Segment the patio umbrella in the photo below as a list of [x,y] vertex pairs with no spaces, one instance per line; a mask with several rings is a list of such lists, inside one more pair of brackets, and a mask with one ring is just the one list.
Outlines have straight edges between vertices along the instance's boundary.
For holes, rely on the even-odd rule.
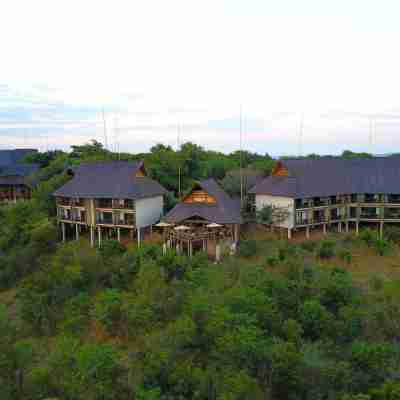
[[158,223],[153,226],[159,227],[163,227],[162,228],[166,227],[170,227],[172,225],[170,224],[162,221]]
[[222,225],[215,223],[211,223],[207,225],[207,228],[215,228],[222,227]]
[[187,226],[183,225],[181,225],[176,227],[173,229],[178,231],[181,230],[190,230],[191,228]]

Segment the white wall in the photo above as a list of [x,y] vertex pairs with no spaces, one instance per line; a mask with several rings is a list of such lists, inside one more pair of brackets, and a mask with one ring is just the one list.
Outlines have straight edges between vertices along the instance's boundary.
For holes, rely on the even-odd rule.
[[155,223],[159,220],[163,213],[163,196],[154,197],[136,200],[135,204],[136,214],[136,227],[139,228],[145,227]]
[[256,207],[257,211],[262,210],[263,206],[267,205],[280,208],[284,208],[288,210],[289,214],[286,220],[276,225],[285,228],[294,228],[294,199],[286,197],[273,196],[267,195],[256,195]]

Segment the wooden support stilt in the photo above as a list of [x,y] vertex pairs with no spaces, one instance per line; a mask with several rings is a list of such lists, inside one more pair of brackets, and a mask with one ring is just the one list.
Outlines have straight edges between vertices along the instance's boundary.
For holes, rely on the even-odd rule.
[[79,238],[79,225],[77,224],[75,225],[76,235],[76,239],[78,242]]
[[62,235],[62,241],[65,242],[66,240],[66,230],[65,223],[61,223]]
[[323,234],[326,235],[327,233],[327,225],[325,224],[323,224]]
[[98,246],[100,249],[101,245],[101,239],[102,241],[101,232],[101,228],[99,225],[98,230]]
[[338,224],[338,232],[341,233],[342,231],[342,224],[340,221]]
[[380,226],[379,235],[380,239],[383,239],[384,231],[384,222],[382,221],[380,222]]
[[349,222],[347,221],[345,226],[346,232],[347,233],[349,233]]
[[121,239],[120,229],[118,226],[117,231],[117,239],[120,243]]
[[137,242],[139,248],[141,245],[141,228],[138,227],[137,230]]
[[309,239],[310,239],[310,227],[308,227],[310,226],[306,227],[306,238]]
[[356,225],[356,234],[358,237],[359,233],[359,223],[357,220]]
[[94,235],[94,227],[92,226],[90,226],[90,241],[91,247],[94,247],[95,242]]
[[288,229],[288,233],[287,231],[288,235],[288,236],[289,241],[292,237],[292,231],[289,227]]
[[219,243],[217,244],[216,245],[216,262],[219,262],[221,259],[221,248]]

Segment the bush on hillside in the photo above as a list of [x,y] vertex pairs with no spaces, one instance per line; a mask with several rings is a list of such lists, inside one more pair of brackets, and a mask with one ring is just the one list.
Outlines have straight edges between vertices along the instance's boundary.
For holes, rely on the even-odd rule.
[[352,252],[348,249],[341,249],[338,254],[339,258],[347,264],[349,265],[352,263],[353,257]]
[[239,255],[242,257],[250,257],[255,255],[257,250],[257,243],[255,240],[250,239],[241,241],[239,248]]
[[322,259],[329,259],[334,257],[335,255],[335,247],[336,245],[334,241],[330,240],[325,240],[321,242],[318,252],[318,256]]
[[374,231],[368,228],[366,229],[364,229],[360,232],[359,237],[361,240],[367,244],[367,246],[372,247],[377,238],[377,233]]
[[104,240],[101,245],[99,251],[103,258],[108,260],[114,257],[116,257],[120,256],[126,252],[126,248],[118,241],[109,239],[110,240]]
[[384,239],[378,239],[374,242],[374,246],[377,252],[380,256],[384,256],[391,252],[391,248],[392,250],[392,245],[388,240]]
[[384,238],[395,243],[400,244],[400,227],[393,225],[388,225],[388,223],[385,227],[384,232]]

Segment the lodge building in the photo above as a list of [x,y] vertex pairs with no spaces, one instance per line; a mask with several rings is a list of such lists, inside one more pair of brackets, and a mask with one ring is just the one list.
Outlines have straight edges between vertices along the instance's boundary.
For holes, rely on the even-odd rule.
[[358,235],[360,223],[373,223],[377,225],[382,236],[385,223],[400,223],[400,156],[366,159],[344,159],[334,158],[287,160],[281,160],[277,164],[271,175],[255,186],[250,192],[254,197],[256,210],[260,210],[266,205],[272,206],[273,210],[286,210],[285,218],[273,221],[273,225],[287,230],[288,238],[291,238],[293,230],[305,229],[306,237],[310,237],[310,231],[319,227],[326,233],[328,228],[333,228],[339,232],[354,229]]
[[38,151],[34,149],[14,149],[12,150],[0,150],[0,204],[14,203],[20,200],[26,200],[31,198],[34,182],[28,178],[39,169],[39,165],[33,164],[23,163],[23,158]]
[[75,168],[71,168],[67,171],[73,178],[54,193],[57,206],[57,218],[60,226],[63,242],[70,233],[78,240],[81,232],[88,231],[91,245],[95,245],[96,241],[100,248],[103,237],[114,238],[120,241],[123,236],[133,240],[135,235],[140,244],[141,238],[141,229],[150,226],[159,220],[163,213],[163,197],[166,191],[161,185],[148,177],[142,161],[111,161],[109,162],[99,162],[85,163]]
[[191,257],[194,251],[204,251],[219,262],[224,253],[234,253],[239,239],[239,230],[241,222],[241,213],[240,200],[232,199],[217,183],[213,178],[195,183],[190,191],[163,219],[162,223],[167,232],[166,238],[169,246],[177,249],[178,253],[186,253]]

